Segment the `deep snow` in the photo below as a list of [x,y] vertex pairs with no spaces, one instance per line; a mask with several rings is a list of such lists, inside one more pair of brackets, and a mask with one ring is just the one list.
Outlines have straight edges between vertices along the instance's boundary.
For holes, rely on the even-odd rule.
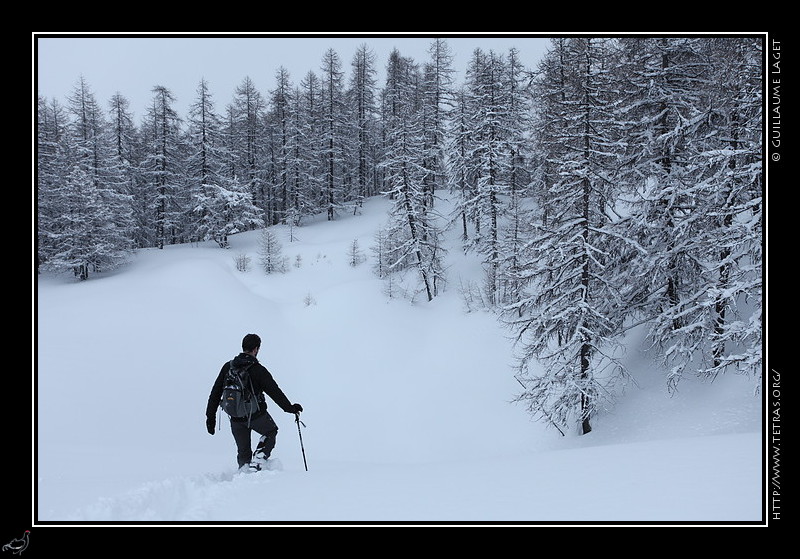
[[[521,388],[513,376],[511,340],[490,312],[467,312],[458,286],[481,278],[477,257],[460,251],[452,231],[447,290],[431,302],[388,297],[371,269],[373,236],[386,217],[387,200],[370,199],[359,216],[342,212],[335,221],[315,220],[293,230],[275,226],[288,264],[287,273],[266,275],[258,265],[258,230],[232,236],[229,251],[208,243],[142,250],[123,268],[77,284],[71,276],[40,275],[35,281],[36,412],[33,492],[35,525],[247,523],[331,524],[572,523],[758,523],[765,518],[762,437],[763,405],[752,380],[732,374],[709,384],[687,378],[671,397],[657,366],[632,354],[636,385],[630,385],[616,407],[595,418],[590,435],[565,435],[532,420],[521,405],[509,403]],[[234,356],[247,332],[257,332],[264,340],[259,357],[291,400],[304,405],[302,439],[308,466],[305,470],[297,423],[273,403],[269,407],[280,429],[274,454],[283,469],[248,475],[235,475],[235,448],[225,417],[218,416],[219,433],[206,433],[204,412],[208,393],[222,363]],[[352,268],[348,253],[356,239],[367,261]],[[234,256],[245,253],[253,259],[248,272],[236,271]]]

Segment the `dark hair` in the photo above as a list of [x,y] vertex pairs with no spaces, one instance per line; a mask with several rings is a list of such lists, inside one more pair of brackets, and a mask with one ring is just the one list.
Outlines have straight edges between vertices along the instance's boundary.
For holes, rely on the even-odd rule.
[[256,334],[248,334],[243,337],[242,343],[242,350],[245,352],[250,352],[261,345],[261,341],[260,337]]

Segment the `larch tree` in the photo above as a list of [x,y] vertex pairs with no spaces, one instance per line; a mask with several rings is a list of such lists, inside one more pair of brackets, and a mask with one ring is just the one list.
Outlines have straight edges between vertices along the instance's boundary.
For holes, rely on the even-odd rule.
[[[628,376],[619,359],[619,350],[627,316],[625,282],[619,273],[620,238],[615,208],[618,196],[613,181],[608,180],[616,165],[618,122],[613,110],[613,79],[607,70],[613,67],[610,51],[604,41],[591,38],[575,38],[568,45],[568,88],[565,92],[563,112],[565,125],[559,136],[551,137],[550,141],[560,141],[557,179],[550,187],[550,213],[547,222],[534,223],[534,234],[526,251],[529,259],[522,264],[528,286],[519,301],[506,307],[504,318],[517,339],[519,379],[525,388],[516,401],[525,402],[530,413],[560,430],[575,424],[583,435],[592,430],[591,420],[606,398],[614,394],[614,384],[627,381]],[[535,360],[542,366],[541,374],[533,373],[529,365]]]
[[262,268],[266,274],[271,274],[276,272],[283,273],[287,271],[287,265],[286,258],[283,254],[283,246],[273,228],[266,227],[261,230],[258,243],[259,258]]
[[71,117],[66,126],[66,157],[62,168],[65,172],[54,191],[59,214],[55,221],[51,232],[57,236],[54,256],[48,263],[55,269],[72,269],[75,276],[82,280],[88,279],[90,273],[111,270],[126,261],[130,248],[130,215],[126,197],[118,190],[120,181],[118,170],[112,163],[107,126],[104,116],[86,81],[81,77],[69,98],[69,113]]
[[469,224],[476,220],[476,211],[474,202],[476,179],[478,173],[469,154],[472,148],[471,127],[469,109],[469,100],[466,90],[463,86],[454,91],[454,106],[450,116],[449,131],[447,138],[447,155],[446,170],[451,191],[456,197],[451,220],[460,222],[461,240],[465,250],[470,245]]
[[665,38],[625,42],[628,57],[638,63],[639,71],[632,74],[645,95],[634,95],[629,104],[639,116],[630,183],[636,185],[631,224],[636,239],[648,249],[649,257],[642,261],[642,277],[650,280],[640,285],[638,298],[650,317],[650,339],[667,367],[667,386],[673,391],[689,370],[711,379],[728,369],[761,377],[761,254],[762,222],[761,197],[762,173],[761,52],[757,44],[746,38]]
[[180,137],[180,120],[174,108],[175,98],[169,89],[163,86],[154,86],[152,102],[145,120],[144,138],[146,154],[142,166],[151,192],[155,246],[160,249],[175,242],[182,227],[182,213],[185,208],[179,207],[179,201],[183,194],[179,193],[182,177],[181,168],[182,164],[179,147]]
[[328,49],[323,57],[321,69],[322,94],[321,115],[322,155],[324,159],[323,200],[328,220],[334,219],[345,197],[344,173],[343,165],[346,146],[345,131],[344,76],[338,54],[332,49]]
[[106,252],[102,242],[101,234],[106,223],[114,218],[100,197],[94,179],[78,164],[71,168],[63,183],[56,188],[60,212],[51,225],[52,251],[46,263],[48,269],[58,272],[70,269],[75,277],[82,281],[87,280],[93,268],[98,265]]
[[426,206],[433,207],[436,190],[443,188],[446,183],[446,164],[445,151],[449,109],[452,103],[454,74],[452,52],[445,40],[437,37],[430,45],[428,51],[430,58],[423,66],[422,83],[422,112],[424,141],[424,165],[426,172],[424,179],[424,187],[426,194]]
[[306,136],[308,120],[307,116],[303,111],[302,89],[296,85],[291,98],[289,129],[289,144],[287,148],[287,171],[288,179],[287,222],[293,227],[300,225],[303,217],[308,213],[312,205],[310,199],[311,183],[309,177],[313,176],[313,172],[307,149],[309,142]]
[[389,269],[398,270],[408,267],[415,267],[418,272],[422,287],[428,301],[433,299],[444,276],[441,261],[444,254],[438,229],[425,208],[423,133],[420,120],[419,83],[418,69],[412,59],[403,57],[396,49],[391,52],[387,72],[387,82],[384,91],[384,111],[383,119],[387,137],[385,159],[382,164],[385,170],[388,187],[387,194],[393,201],[387,235],[392,241]]
[[632,200],[634,217],[630,222],[635,230],[628,234],[648,251],[647,271],[641,276],[650,284],[639,289],[647,295],[653,313],[664,308],[662,327],[679,332],[686,322],[680,311],[681,301],[702,271],[687,245],[693,244],[700,225],[697,213],[690,211],[692,195],[688,186],[692,183],[692,142],[703,125],[704,100],[702,82],[706,78],[697,51],[698,39],[677,39],[661,38],[654,40],[627,40],[622,42],[624,54],[631,69],[624,74],[632,84],[633,99],[627,102],[623,113],[630,122],[627,169],[632,176],[629,180],[636,190]]
[[48,102],[46,98],[38,95],[37,104],[37,122],[36,199],[37,223],[35,268],[38,273],[40,265],[45,265],[54,251],[56,230],[55,221],[61,212],[58,201],[58,188],[65,182],[68,171],[67,118],[65,110],[56,99]]
[[226,162],[230,160],[223,137],[223,129],[207,82],[203,78],[196,89],[197,97],[190,107],[187,122],[187,135],[188,153],[186,169],[192,196],[192,238],[201,241],[213,240],[222,248],[228,248],[228,236],[260,225],[257,215],[257,210],[253,205],[248,191],[233,177],[226,176]]
[[549,205],[553,199],[551,188],[559,180],[557,162],[564,156],[565,150],[561,135],[567,124],[567,98],[570,94],[568,81],[570,57],[568,38],[561,37],[551,39],[551,45],[547,56],[542,59],[534,73],[535,78],[530,85],[533,98],[531,120],[531,129],[535,131],[531,139],[532,163],[531,196],[536,205],[540,220],[546,225],[550,214]]
[[507,221],[500,240],[500,261],[497,281],[498,285],[497,299],[500,304],[508,304],[519,300],[525,281],[521,267],[526,242],[531,235],[529,224],[531,219],[530,212],[525,205],[531,180],[528,166],[531,123],[530,108],[529,74],[522,64],[517,49],[509,49],[506,67],[507,74],[505,82],[507,105],[507,117],[504,122],[507,154],[507,167],[508,201],[506,209]]
[[290,195],[292,179],[290,161],[293,150],[293,144],[296,140],[292,123],[292,101],[293,89],[288,70],[284,67],[280,67],[277,71],[275,76],[276,86],[271,92],[267,117],[273,131],[272,140],[273,146],[272,150],[274,165],[273,178],[271,187],[274,204],[273,218],[269,221],[273,224],[286,223],[291,202]]
[[109,114],[107,131],[109,146],[109,175],[110,185],[118,202],[114,204],[115,221],[122,230],[122,234],[128,239],[133,247],[140,246],[137,235],[139,220],[137,215],[140,207],[136,205],[136,195],[143,181],[139,173],[140,161],[138,147],[139,142],[138,135],[129,106],[129,100],[117,92],[109,101]]
[[298,179],[301,186],[300,194],[302,198],[300,205],[300,216],[310,215],[324,210],[324,200],[323,191],[325,182],[325,161],[323,153],[322,83],[317,75],[310,70],[301,82],[297,98],[297,111],[299,136],[296,156],[300,173]]
[[230,130],[229,147],[233,155],[234,175],[244,185],[251,197],[252,204],[259,209],[263,223],[268,225],[268,196],[265,178],[265,122],[266,102],[250,77],[245,77],[234,93],[234,98],[229,109]]
[[500,278],[500,265],[501,217],[505,210],[504,199],[509,190],[510,153],[507,148],[509,144],[509,107],[506,84],[506,65],[502,55],[490,51],[487,55],[476,51],[467,70],[467,87],[471,99],[469,118],[472,144],[469,156],[473,160],[472,164],[478,171],[475,189],[475,203],[482,234],[476,238],[477,250],[483,255],[486,275],[486,295],[491,304],[497,304]]
[[710,355],[707,366],[700,368],[700,375],[712,378],[727,370],[753,376],[759,386],[762,373],[762,336],[763,192],[763,78],[762,74],[763,46],[760,39],[745,38],[714,38],[709,40],[709,51],[713,60],[717,87],[712,90],[712,120],[720,132],[700,154],[699,168],[707,170],[703,187],[708,191],[711,203],[707,224],[711,224],[707,242],[707,273],[701,277],[707,282],[705,291],[714,302],[713,306],[703,305],[707,322],[713,324],[707,351]]
[[[626,235],[646,251],[646,256],[635,259],[637,273],[630,275],[635,289],[630,306],[649,324],[649,339],[667,367],[667,386],[674,391],[688,369],[712,378],[722,371],[742,364],[745,371],[760,369],[760,332],[761,136],[760,53],[748,40],[671,37],[650,39],[627,38],[621,41],[627,92],[624,104],[625,120],[630,122],[624,180],[628,188],[629,216]],[[744,302],[749,298],[754,307],[751,311]]]
[[354,191],[354,211],[363,204],[364,199],[375,194],[375,141],[377,112],[376,103],[376,74],[374,53],[364,43],[356,51],[351,64],[352,70],[348,94],[351,116],[349,125],[352,131],[354,160],[351,165],[356,169]]

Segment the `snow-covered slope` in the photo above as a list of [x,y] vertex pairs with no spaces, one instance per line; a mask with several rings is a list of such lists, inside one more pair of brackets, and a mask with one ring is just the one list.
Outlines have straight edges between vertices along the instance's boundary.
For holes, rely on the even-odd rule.
[[[480,279],[480,263],[459,249],[455,232],[451,236],[447,289],[431,302],[388,297],[371,267],[373,236],[386,218],[387,200],[370,199],[360,215],[343,214],[334,222],[319,220],[294,229],[275,227],[288,263],[287,273],[266,275],[258,265],[258,231],[235,235],[229,251],[207,244],[141,251],[126,268],[78,284],[66,277],[40,276],[37,285],[37,323],[35,521],[44,524],[110,522],[178,523],[495,522],[750,522],[762,520],[762,403],[751,380],[733,375],[709,384],[688,380],[670,397],[657,368],[643,360],[619,405],[594,419],[592,434],[564,436],[531,420],[522,406],[510,403],[521,387],[513,377],[511,343],[492,313],[466,312],[458,285]],[[283,469],[236,476],[235,449],[225,417],[219,417],[220,431],[212,437],[206,432],[204,412],[209,391],[221,365],[238,352],[243,335],[255,331],[264,340],[259,356],[291,400],[303,404],[302,444],[294,417],[270,406],[280,430],[274,455]],[[368,260],[353,268],[348,259],[354,239]],[[234,258],[242,253],[251,256],[251,269],[237,272]]]

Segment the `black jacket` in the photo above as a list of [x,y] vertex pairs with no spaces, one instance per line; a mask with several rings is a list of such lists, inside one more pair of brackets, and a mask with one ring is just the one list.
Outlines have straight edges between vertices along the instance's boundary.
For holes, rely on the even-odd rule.
[[[279,406],[287,413],[295,413],[294,407],[275,381],[270,372],[252,355],[245,353],[241,353],[232,360],[237,366],[251,364],[248,370],[253,384],[253,389],[258,396],[259,404],[259,413],[266,411],[267,405],[263,395],[265,393]],[[226,362],[222,367],[209,396],[206,412],[207,419],[214,419],[217,408],[220,404],[223,388],[224,380],[230,366],[230,362]]]

